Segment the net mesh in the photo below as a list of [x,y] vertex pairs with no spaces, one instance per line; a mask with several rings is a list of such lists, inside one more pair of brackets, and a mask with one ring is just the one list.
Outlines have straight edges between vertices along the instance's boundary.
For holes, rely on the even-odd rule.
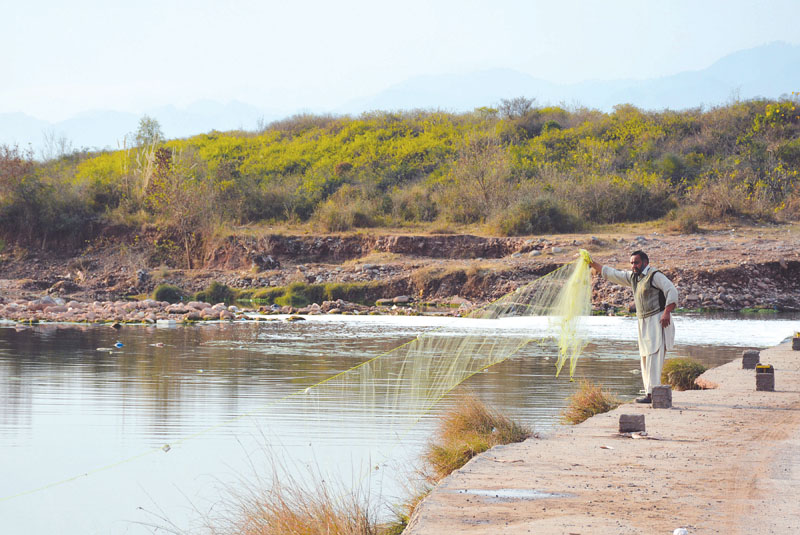
[[[591,313],[590,256],[582,250],[579,258],[527,284],[469,315],[466,324],[479,325],[475,333],[458,336],[448,335],[437,330],[427,332],[407,343],[310,388],[303,394],[314,403],[314,412],[324,413],[325,399],[348,399],[355,411],[373,411],[376,415],[411,425],[447,393],[473,375],[509,358],[526,344],[556,340],[558,347],[555,374],[559,374],[568,359],[571,378],[574,374],[578,358],[588,341],[582,319]],[[486,327],[508,318],[520,318],[524,320],[518,329],[497,331],[497,335],[487,335]]]

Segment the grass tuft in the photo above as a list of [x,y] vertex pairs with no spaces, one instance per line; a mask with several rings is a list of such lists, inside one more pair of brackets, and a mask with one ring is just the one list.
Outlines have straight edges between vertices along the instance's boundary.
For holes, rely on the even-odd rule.
[[465,396],[448,412],[443,416],[434,439],[428,446],[424,458],[431,472],[429,476],[431,480],[437,482],[464,465],[472,458],[496,445],[520,442],[532,436],[532,431],[491,409],[474,396]]
[[579,388],[569,399],[569,404],[562,413],[562,422],[574,425],[578,424],[597,414],[605,413],[614,409],[620,405],[621,401],[615,396],[607,392],[603,391],[601,386],[589,381],[583,380],[580,384]]
[[228,520],[224,522],[215,522],[211,530],[214,535],[281,535],[292,534],[315,535],[381,535],[383,530],[377,521],[377,514],[369,502],[368,492],[363,489],[349,490],[327,482],[331,480],[316,472],[303,482],[284,471],[280,475],[275,473],[269,489],[264,491],[264,481],[244,495],[238,494],[229,505],[224,516]]
[[708,369],[698,362],[688,358],[673,358],[667,360],[662,370],[661,380],[663,384],[667,384],[676,390],[694,390],[701,388],[695,384],[695,379]]

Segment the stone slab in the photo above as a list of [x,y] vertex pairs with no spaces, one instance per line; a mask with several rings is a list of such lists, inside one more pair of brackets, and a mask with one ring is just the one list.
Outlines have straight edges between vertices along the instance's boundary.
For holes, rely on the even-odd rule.
[[760,352],[756,350],[745,350],[742,354],[742,369],[755,369],[756,365],[758,365],[760,361]]
[[652,408],[672,408],[672,391],[670,385],[661,385],[653,387],[652,395]]
[[621,414],[619,418],[619,433],[640,432],[645,432],[645,414]]

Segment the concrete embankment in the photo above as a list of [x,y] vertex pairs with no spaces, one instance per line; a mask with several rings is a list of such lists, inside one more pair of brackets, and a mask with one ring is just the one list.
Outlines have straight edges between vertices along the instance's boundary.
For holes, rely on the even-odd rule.
[[[775,392],[756,391],[755,370],[743,370],[741,358],[705,373],[703,377],[719,386],[712,390],[673,392],[673,408],[657,409],[631,403],[575,426],[561,427],[541,438],[493,449],[481,455],[443,481],[419,507],[406,535],[491,534],[667,534],[682,526],[691,534],[787,534],[800,532],[800,402],[800,351],[792,351],[790,342],[761,352],[760,361],[775,367]],[[620,414],[645,414],[647,436],[633,438],[617,433]]]

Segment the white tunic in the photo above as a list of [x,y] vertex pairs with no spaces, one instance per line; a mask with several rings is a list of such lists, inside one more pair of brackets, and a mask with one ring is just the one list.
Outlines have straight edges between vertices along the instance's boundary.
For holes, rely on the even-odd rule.
[[[675,328],[672,320],[667,328],[661,328],[660,321],[663,313],[658,313],[646,318],[639,318],[638,323],[639,337],[638,335],[640,356],[645,356],[658,352],[663,344],[666,350],[672,350],[674,346]],[[659,272],[652,277],[652,285],[664,292],[666,299],[665,306],[674,303],[677,307],[678,293],[673,284],[663,273]],[[618,270],[604,265],[601,274],[603,278],[620,285],[633,287],[633,272]],[[652,268],[649,264],[642,271],[642,277],[648,274]]]

